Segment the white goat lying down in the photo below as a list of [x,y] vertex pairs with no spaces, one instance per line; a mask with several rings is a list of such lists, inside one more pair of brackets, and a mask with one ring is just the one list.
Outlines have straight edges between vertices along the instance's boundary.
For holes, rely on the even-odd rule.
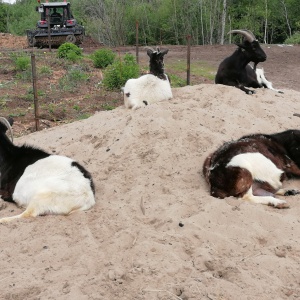
[[90,209],[95,203],[94,192],[94,185],[90,173],[82,166],[70,158],[63,156],[55,155],[51,155],[39,149],[24,145],[19,147],[14,145],[8,138],[5,133],[9,124],[2,122],[4,118],[0,118],[0,195],[4,201],[14,202],[19,206],[27,208],[24,212],[16,216],[8,217],[0,219],[0,223],[8,222],[17,218],[32,217],[48,214],[60,214],[67,215],[76,211],[85,210]]
[[161,52],[158,48],[156,52],[152,49],[148,49],[147,53],[150,58],[150,73],[142,76],[136,79],[129,79],[126,83],[124,88],[122,88],[124,95],[124,103],[125,107],[134,110],[149,104],[157,102],[171,99],[173,97],[171,89],[170,82],[168,76],[164,72],[164,55],[168,53],[168,49]]

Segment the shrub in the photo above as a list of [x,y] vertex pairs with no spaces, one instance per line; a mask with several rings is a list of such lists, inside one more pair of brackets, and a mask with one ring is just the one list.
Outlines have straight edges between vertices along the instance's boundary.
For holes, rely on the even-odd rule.
[[95,68],[105,68],[109,65],[110,65],[114,62],[116,55],[113,51],[109,49],[103,48],[104,49],[96,50],[91,56],[91,58],[93,62]]
[[125,85],[126,81],[131,78],[135,78],[139,77],[139,68],[138,64],[137,64],[134,56],[130,54],[126,54],[123,59],[124,60],[118,59],[112,64],[113,65],[108,66],[104,73],[103,85],[109,90],[118,89]]
[[17,70],[20,71],[25,71],[29,69],[30,63],[30,58],[26,56],[20,56],[22,57],[17,57],[15,61],[16,67]]
[[77,46],[71,43],[65,43],[60,46],[59,46],[57,54],[59,58],[63,58],[68,59],[74,62],[82,58],[82,49],[81,49]]
[[295,32],[290,38],[286,39],[284,43],[287,44],[300,44],[300,32]]
[[16,70],[19,71],[25,71],[29,69],[30,63],[30,57],[25,55],[22,53],[12,53],[11,52],[10,57],[13,61],[15,65]]

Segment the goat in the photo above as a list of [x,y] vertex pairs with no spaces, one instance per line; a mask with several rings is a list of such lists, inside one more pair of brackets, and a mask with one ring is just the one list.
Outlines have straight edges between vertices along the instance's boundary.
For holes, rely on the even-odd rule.
[[1,198],[5,201],[13,202],[22,207],[27,207],[24,212],[15,216],[0,219],[0,223],[4,223],[18,218],[35,217],[39,215],[52,214],[62,214],[66,215],[78,210],[86,210],[92,207],[95,203],[94,195],[95,191],[94,184],[90,173],[82,166],[70,158],[63,156],[55,155],[51,155],[40,149],[32,147],[28,145],[17,146],[12,143],[6,135],[7,128],[14,123],[10,118],[8,125],[1,116],[0,121],[0,192]]
[[[266,54],[255,37],[252,32],[245,30],[231,30],[228,34],[236,33],[241,34],[244,38],[243,43],[237,44],[238,48],[232,55],[226,58],[220,63],[215,79],[215,84],[222,84],[236,87],[248,94],[252,94],[256,92],[247,88],[247,87],[258,88],[264,87],[280,93],[284,93],[281,91],[273,88],[272,83],[267,80],[264,74],[264,69],[256,69],[257,64],[260,62],[264,62],[267,58]],[[254,62],[253,68],[249,63]]]
[[122,89],[124,94],[124,103],[125,107],[131,109],[135,110],[146,105],[157,102],[170,99],[173,97],[171,89],[170,82],[168,76],[164,72],[164,55],[168,54],[168,49],[161,51],[157,47],[157,52],[150,48],[147,50],[147,54],[150,58],[150,73],[142,76],[136,79],[128,79],[125,85]]
[[256,203],[266,204],[279,208],[285,208],[289,206],[286,201],[275,198],[275,195],[283,195],[285,196],[299,194],[298,190],[282,188],[282,181],[288,178],[300,176],[300,130],[288,130],[286,131],[270,135],[264,134],[256,134],[243,137],[235,141],[228,142],[223,145],[213,153],[207,157],[203,165],[203,174],[210,187],[210,194],[214,197],[224,199],[222,198],[233,196]]

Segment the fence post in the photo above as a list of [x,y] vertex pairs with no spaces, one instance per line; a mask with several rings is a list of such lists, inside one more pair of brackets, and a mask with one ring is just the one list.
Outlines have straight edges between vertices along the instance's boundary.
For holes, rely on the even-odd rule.
[[48,32],[48,42],[49,52],[51,52],[51,34],[50,23],[50,19],[49,8],[45,9],[47,10],[47,16]]
[[136,23],[136,60],[139,65],[139,46],[138,48],[139,42],[139,34],[138,36],[139,24],[137,20]]
[[39,121],[39,109],[37,93],[37,86],[36,81],[37,83],[36,72],[35,56],[32,52],[31,54],[31,58],[32,76],[33,89],[34,101],[34,105],[35,119],[35,123],[36,131],[38,131],[40,130]]
[[191,42],[191,37],[189,34],[187,37],[187,85],[190,85],[190,63],[191,49],[190,40]]

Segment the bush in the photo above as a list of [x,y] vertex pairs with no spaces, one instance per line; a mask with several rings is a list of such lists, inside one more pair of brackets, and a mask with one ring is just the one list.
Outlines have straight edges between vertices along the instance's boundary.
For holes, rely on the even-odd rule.
[[284,43],[287,44],[300,44],[300,32],[297,32],[293,34],[290,38],[286,39]]
[[114,62],[116,55],[112,50],[103,48],[105,49],[96,50],[91,56],[91,58],[93,62],[95,68],[105,68],[109,65],[110,65]]
[[60,46],[59,46],[57,54],[59,58],[63,58],[68,59],[74,62],[82,58],[82,50],[77,46],[71,43],[65,43]]
[[103,84],[108,90],[118,89],[125,85],[126,81],[131,78],[135,78],[139,77],[139,67],[134,56],[130,54],[126,54],[123,59],[123,61],[119,59],[117,60],[104,71],[104,75]]
[[11,53],[10,56],[13,61],[15,65],[16,70],[19,71],[25,71],[29,69],[30,63],[30,57],[28,56],[26,56],[22,53]]
[[30,63],[30,58],[25,56],[21,57],[18,57],[15,62],[16,66],[16,69],[19,71],[25,71],[29,69]]

